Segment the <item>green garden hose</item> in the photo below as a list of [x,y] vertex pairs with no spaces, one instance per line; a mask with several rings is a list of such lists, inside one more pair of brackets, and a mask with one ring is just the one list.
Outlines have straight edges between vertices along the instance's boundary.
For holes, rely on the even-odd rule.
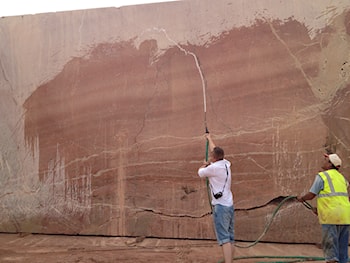
[[270,227],[271,224],[278,211],[282,206],[285,202],[291,199],[296,198],[296,196],[286,196],[275,209],[270,220],[266,223],[264,230],[257,240],[250,244],[246,246],[242,246],[235,243],[234,245],[237,247],[244,248],[248,248],[253,246],[257,244],[263,237],[267,232]]

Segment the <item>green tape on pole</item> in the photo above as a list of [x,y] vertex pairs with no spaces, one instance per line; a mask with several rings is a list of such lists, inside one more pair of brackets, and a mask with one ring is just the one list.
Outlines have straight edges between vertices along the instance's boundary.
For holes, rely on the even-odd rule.
[[[207,191],[208,197],[209,205],[211,209],[212,212],[211,198],[211,195],[210,190],[209,181],[207,177],[206,178]],[[206,162],[208,162],[209,152],[209,142],[207,139],[206,144],[206,149],[205,158]]]
[[209,146],[209,142],[207,139],[206,144],[206,149],[205,158],[206,162],[208,162],[208,158]]

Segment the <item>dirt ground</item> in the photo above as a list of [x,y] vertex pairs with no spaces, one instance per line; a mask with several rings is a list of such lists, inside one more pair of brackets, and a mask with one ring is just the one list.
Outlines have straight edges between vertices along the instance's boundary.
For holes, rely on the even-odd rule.
[[[13,262],[24,263],[104,263],[124,262],[128,263],[143,262],[168,262],[185,263],[208,262],[217,263],[222,261],[221,250],[218,246],[215,241],[197,240],[160,239],[152,238],[99,237],[91,236],[77,236],[18,234],[0,234],[0,263],[7,263]],[[300,262],[322,262],[322,250],[315,245],[263,243],[259,243],[248,248],[236,247],[235,256],[235,262],[248,263],[257,262],[298,262],[296,260],[305,260]],[[236,242],[238,246],[248,246],[252,243]],[[318,260],[311,261],[305,257],[313,257]]]

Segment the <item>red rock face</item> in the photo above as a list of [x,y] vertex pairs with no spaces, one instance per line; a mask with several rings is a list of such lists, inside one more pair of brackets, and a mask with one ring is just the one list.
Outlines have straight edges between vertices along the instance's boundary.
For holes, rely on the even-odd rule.
[[[27,232],[127,236],[147,236],[181,238],[214,238],[205,182],[197,178],[197,170],[205,156],[205,141],[203,137],[206,123],[216,143],[225,149],[226,156],[233,164],[233,191],[235,195],[236,223],[236,237],[240,240],[254,240],[259,236],[274,210],[283,197],[307,192],[322,163],[322,153],[326,150],[337,151],[344,160],[344,173],[350,172],[346,161],[349,156],[349,89],[349,57],[342,56],[349,45],[345,40],[339,50],[335,49],[340,30],[348,33],[349,10],[338,16],[334,22],[311,38],[307,26],[293,18],[286,20],[257,19],[252,25],[233,28],[220,34],[205,45],[185,44],[172,45],[161,53],[157,37],[172,41],[165,31],[153,30],[156,37],[141,42],[137,48],[132,40],[103,42],[93,47],[83,56],[71,58],[53,78],[36,88],[24,102],[24,128],[23,133],[28,154],[38,161],[37,172],[29,175],[37,180],[40,197],[35,203],[37,212],[31,216],[17,216],[18,210],[12,209],[20,223],[14,228],[12,219],[0,226],[2,232],[23,231]],[[264,240],[279,242],[319,242],[320,230],[316,217],[299,203],[289,201],[280,210]],[[327,85],[334,80],[335,87]]]

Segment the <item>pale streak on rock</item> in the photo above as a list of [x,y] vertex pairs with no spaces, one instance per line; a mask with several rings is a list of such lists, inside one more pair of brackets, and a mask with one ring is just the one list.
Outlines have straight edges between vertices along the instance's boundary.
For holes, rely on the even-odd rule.
[[[271,21],[267,21],[270,27],[273,34],[285,48],[288,52],[289,56],[290,55],[294,62],[296,67],[301,73],[309,85],[312,90],[314,90],[313,86],[311,81],[306,74],[302,66],[302,65],[296,56],[295,56],[286,43],[278,34],[272,24]],[[317,93],[315,94],[316,96],[317,94]],[[315,91],[313,92],[315,93]]]

